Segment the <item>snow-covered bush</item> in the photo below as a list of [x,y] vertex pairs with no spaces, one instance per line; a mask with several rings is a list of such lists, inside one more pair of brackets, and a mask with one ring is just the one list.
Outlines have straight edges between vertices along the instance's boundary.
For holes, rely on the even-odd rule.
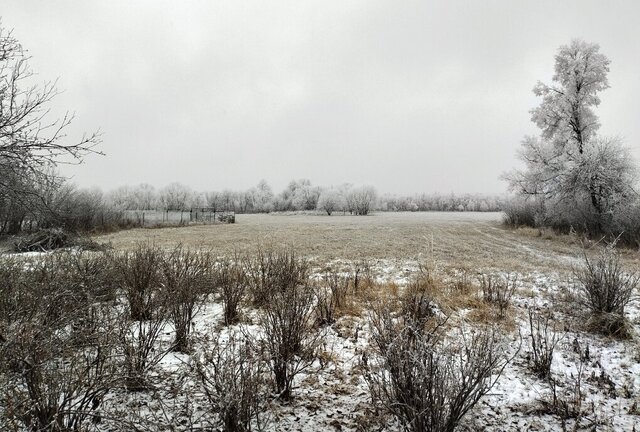
[[616,335],[622,337],[628,336],[626,328],[624,313],[625,308],[632,299],[634,292],[640,281],[640,273],[625,271],[615,242],[602,248],[596,257],[590,259],[585,251],[583,267],[575,271],[575,275],[579,282],[579,289],[582,302],[593,314],[590,320],[590,326],[596,330],[611,335]]
[[293,381],[296,375],[310,367],[317,357],[318,351],[323,340],[323,334],[314,326],[315,318],[315,311],[314,307],[315,295],[314,289],[309,284],[293,285],[272,291],[269,301],[265,304],[260,320],[262,335],[260,343],[269,359],[268,363],[275,382],[275,388],[280,398],[286,400],[291,398]]
[[223,308],[224,324],[228,326],[236,323],[239,319],[239,307],[246,295],[248,279],[239,256],[236,255],[232,258],[224,258],[218,264],[216,278],[216,283],[219,288],[220,298],[223,304]]
[[195,252],[181,247],[177,247],[163,258],[161,281],[165,303],[169,305],[169,315],[174,325],[175,331],[175,339],[174,350],[184,353],[188,352],[191,329],[194,318],[203,304],[205,294],[211,284],[210,273],[210,258],[208,254]]
[[214,430],[221,430],[227,432],[247,432],[253,430],[262,430],[268,421],[267,406],[269,392],[264,361],[253,351],[251,342],[246,341],[243,334],[231,333],[225,339],[219,335],[216,339],[202,347],[202,353],[195,356],[195,370],[199,383],[203,390],[215,420],[210,422]]
[[492,388],[509,360],[504,355],[496,333],[492,330],[480,329],[474,331],[460,329],[455,336],[445,334],[446,319],[434,320],[431,326],[418,327],[410,324],[412,320],[398,314],[388,305],[382,304],[375,308],[370,315],[370,326],[372,330],[372,343],[375,354],[371,358],[365,357],[363,361],[364,373],[374,404],[391,414],[409,431],[453,432],[466,413]]
[[258,249],[254,256],[247,256],[245,264],[249,284],[249,288],[254,306],[263,307],[270,299],[273,292],[285,290],[291,287],[306,283],[309,275],[309,264],[304,260],[299,258],[293,249],[283,249],[279,250],[271,248],[265,249]]

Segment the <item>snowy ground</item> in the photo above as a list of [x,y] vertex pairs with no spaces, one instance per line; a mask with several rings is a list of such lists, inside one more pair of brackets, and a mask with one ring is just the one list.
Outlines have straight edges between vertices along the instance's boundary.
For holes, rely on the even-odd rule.
[[[452,280],[465,274],[474,282],[480,273],[506,273],[505,269],[512,268],[507,254],[520,263],[515,267],[519,283],[508,314],[510,324],[500,326],[507,340],[506,354],[512,354],[521,348],[493,388],[464,419],[459,430],[515,431],[598,430],[627,431],[640,430],[640,349],[637,336],[640,329],[640,302],[635,299],[626,310],[633,329],[633,339],[620,341],[588,332],[584,328],[586,313],[570,301],[575,289],[571,268],[581,264],[573,246],[544,239],[524,239],[516,234],[500,230],[491,224],[462,221],[467,225],[454,229],[449,225],[437,225],[435,251],[433,244],[425,249],[426,259],[398,255],[394,258],[375,258],[367,260],[373,279],[382,284],[391,282],[402,289],[426,263],[442,280]],[[367,387],[360,374],[360,361],[364,352],[370,352],[366,313],[343,316],[327,329],[322,363],[318,362],[296,379],[293,400],[287,403],[272,401],[269,431],[400,431],[400,427],[393,419],[376,412],[371,405]],[[173,424],[176,430],[188,428],[188,419],[196,419],[205,413],[207,405],[188,373],[191,363],[190,355],[169,353],[154,369],[156,391],[138,393],[112,392],[104,403],[124,415],[135,414],[149,420],[149,430],[160,430],[150,426],[155,423]],[[548,380],[539,379],[529,368],[529,341],[528,308],[552,308],[562,338],[556,350],[552,367],[557,397],[579,416],[566,416],[549,408],[552,398],[552,390]],[[212,298],[195,319],[195,330],[197,337],[231,331],[222,327],[222,306]],[[329,267],[344,271],[363,261],[360,257],[349,259],[326,259],[326,252],[314,257],[314,248],[309,246],[308,256],[317,279]],[[256,311],[245,306],[246,322],[238,325],[255,332]],[[455,319],[464,320],[470,313],[468,307],[450,311]],[[163,336],[166,343],[173,337],[169,327]],[[473,256],[473,262],[465,264],[466,252]],[[461,242],[457,239],[461,232],[469,241]],[[638,262],[634,254],[626,263]],[[476,267],[486,258],[487,267]],[[319,250],[325,250],[328,245],[318,245]],[[583,355],[588,346],[589,358]]]
[[[514,329],[504,331],[510,341],[506,351],[511,354],[521,347],[519,352],[507,367],[495,386],[464,419],[459,430],[513,431],[600,430],[630,431],[640,427],[640,411],[637,406],[640,396],[640,352],[635,340],[621,342],[580,330],[581,312],[567,313],[557,306],[555,318],[566,328],[560,330],[562,339],[558,346],[552,367],[553,376],[557,384],[556,394],[581,414],[576,418],[565,418],[559,413],[552,413],[548,406],[552,399],[550,384],[531,373],[527,358],[529,353],[527,307],[543,308],[560,303],[564,292],[571,287],[571,282],[564,274],[522,274],[510,313],[515,323]],[[369,350],[366,318],[359,316],[344,316],[326,330],[325,357],[328,361],[322,366],[318,362],[296,380],[293,401],[286,403],[274,402],[268,431],[357,431],[366,430],[397,431],[402,429],[394,420],[373,411],[366,385],[359,372],[362,353]],[[176,399],[185,398],[195,405],[194,412],[205,407],[198,402],[197,392],[182,381],[190,360],[188,356],[169,354],[158,367],[158,375],[171,384],[158,393],[164,398],[170,398],[169,394],[175,394]],[[416,262],[394,262],[382,260],[373,264],[372,271],[379,282],[395,282],[402,287],[419,268]],[[219,304],[211,301],[202,311],[196,320],[197,333],[228,331],[220,325],[222,310]],[[128,398],[127,408],[154,411],[153,400],[145,401],[149,395],[130,395],[122,393],[111,398]],[[640,306],[636,301],[627,310],[636,332],[639,328]],[[179,425],[184,412],[171,412],[166,415]],[[350,265],[348,261],[330,263],[337,267]],[[579,360],[588,345],[589,359]],[[254,312],[247,310],[249,317]]]

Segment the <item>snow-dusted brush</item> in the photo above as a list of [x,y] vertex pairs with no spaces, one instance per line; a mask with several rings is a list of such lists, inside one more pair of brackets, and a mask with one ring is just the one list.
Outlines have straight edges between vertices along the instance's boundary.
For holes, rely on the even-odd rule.
[[467,412],[472,409],[481,398],[489,392],[513,357],[505,357],[500,335],[493,327],[467,328],[462,323],[449,330],[449,317],[435,314],[428,320],[427,315],[420,313],[420,319],[394,307],[390,302],[382,302],[373,308],[369,316],[374,356],[363,359],[364,377],[368,385],[374,405],[394,416],[407,431],[421,431],[448,432],[453,431]]
[[269,422],[269,409],[270,391],[266,363],[247,338],[251,337],[238,330],[232,330],[224,335],[220,333],[199,346],[193,365],[194,372],[200,387],[206,398],[208,415],[203,415],[200,421],[205,426],[228,432],[242,432],[254,430],[261,431]]
[[573,271],[579,283],[578,287],[580,303],[590,311],[587,325],[590,330],[619,338],[627,338],[631,337],[629,324],[625,317],[625,308],[634,297],[634,293],[640,281],[640,274],[624,269],[615,241],[602,247],[595,257],[590,258],[585,250],[583,254],[583,266]]
[[155,307],[161,303],[160,275],[159,270],[164,257],[163,253],[157,246],[147,243],[138,243],[132,251],[119,254],[114,254],[110,257],[119,276],[119,285],[125,296],[131,320],[146,320],[151,318]]
[[260,321],[261,334],[259,338],[260,347],[266,354],[269,360],[268,364],[273,376],[276,393],[280,399],[287,400],[292,397],[293,383],[295,377],[302,372],[310,368],[316,361],[323,342],[324,332],[315,325],[316,320],[315,303],[315,289],[310,283],[292,286],[274,291],[269,301],[265,306],[260,316]]
[[211,261],[210,254],[206,252],[198,252],[178,246],[169,253],[165,255],[162,261],[161,281],[163,301],[169,306],[169,316],[174,326],[175,332],[174,350],[178,352],[187,353],[190,347],[190,337],[193,320],[203,305],[207,293],[213,289],[213,279],[211,275]]
[[269,247],[265,248],[258,248],[254,255],[246,257],[244,264],[247,272],[250,292],[254,306],[262,307],[270,301],[271,293],[275,290],[281,290],[306,283],[309,276],[309,263],[304,259],[300,259],[293,248],[281,249]]
[[88,426],[109,415],[103,411],[103,397],[118,385],[119,374],[115,357],[117,349],[115,338],[116,319],[111,304],[97,300],[90,283],[94,275],[84,272],[78,257],[69,253],[30,260],[0,260],[0,370],[0,429],[8,430],[86,430]]
[[226,326],[236,324],[240,319],[240,307],[247,294],[247,286],[249,279],[239,254],[235,253],[232,257],[224,257],[217,263],[216,270],[216,284],[219,289],[219,297],[223,305],[223,321]]

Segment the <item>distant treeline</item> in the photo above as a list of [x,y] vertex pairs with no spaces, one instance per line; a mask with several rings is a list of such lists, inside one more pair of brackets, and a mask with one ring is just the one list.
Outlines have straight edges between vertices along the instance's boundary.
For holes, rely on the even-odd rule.
[[243,191],[228,190],[200,192],[180,183],[173,183],[158,189],[151,185],[124,186],[105,192],[97,188],[85,189],[78,188],[64,181],[47,185],[23,185],[39,189],[19,194],[0,196],[0,234],[13,234],[25,229],[58,226],[84,231],[99,228],[116,228],[130,224],[121,216],[125,210],[188,210],[192,208],[208,207],[216,211],[233,211],[239,214],[302,211],[321,211],[329,214],[338,213],[365,215],[372,211],[501,211],[505,200],[497,196],[464,194],[456,195],[420,194],[405,196],[387,194],[379,196],[373,186],[356,186],[349,184],[325,187],[316,186],[306,179],[292,181],[277,195],[267,182],[262,180],[255,186]]

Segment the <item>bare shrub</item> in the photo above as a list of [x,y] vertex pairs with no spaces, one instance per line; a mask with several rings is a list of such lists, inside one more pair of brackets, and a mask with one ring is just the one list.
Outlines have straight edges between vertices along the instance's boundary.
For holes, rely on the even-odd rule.
[[530,333],[530,344],[531,352],[530,356],[531,368],[535,374],[541,378],[546,379],[551,377],[551,367],[555,348],[562,339],[561,335],[554,330],[550,311],[543,313],[536,313],[533,309],[529,309],[528,313]]
[[0,343],[3,339],[3,328],[12,322],[16,320],[24,303],[23,298],[25,291],[21,289],[25,263],[23,260],[11,258],[4,258],[0,260]]
[[237,323],[239,319],[239,307],[246,295],[248,279],[239,256],[236,254],[233,259],[225,258],[218,263],[217,276],[217,284],[220,289],[220,295],[223,305],[224,324],[228,326]]
[[167,343],[161,339],[168,320],[168,310],[165,306],[155,307],[154,314],[146,320],[132,321],[125,316],[121,317],[117,333],[119,346],[123,361],[125,385],[128,391],[140,391],[149,388],[148,373],[173,349],[173,344]]
[[552,377],[549,378],[550,392],[549,396],[542,400],[543,412],[550,414],[556,415],[563,419],[576,419],[575,430],[579,430],[579,421],[586,411],[583,406],[583,401],[585,394],[582,388],[585,359],[580,355],[576,367],[576,374],[571,373],[569,385],[559,385],[557,380]]
[[58,255],[60,257],[57,262],[56,266],[61,266],[68,275],[67,279],[69,283],[76,287],[76,291],[85,293],[89,299],[97,301],[114,301],[117,296],[117,292],[119,276],[113,267],[111,262],[104,253],[97,253],[81,251]]
[[146,320],[151,318],[160,289],[160,283],[158,270],[162,264],[163,254],[156,246],[139,242],[133,251],[118,255],[113,255],[114,266],[121,276],[120,283],[128,303],[131,319],[136,320]]
[[164,299],[169,308],[169,315],[174,325],[175,333],[174,350],[180,352],[187,353],[189,348],[189,338],[194,318],[203,304],[205,290],[209,277],[210,258],[208,254],[191,251],[178,246],[165,257],[162,263],[162,282]]
[[519,197],[517,198],[513,198],[505,202],[502,209],[503,213],[503,223],[508,226],[513,227],[527,226],[536,228],[538,220],[543,209],[542,205],[534,199],[524,199]]
[[265,377],[266,368],[263,360],[253,352],[251,343],[245,340],[243,336],[236,333],[230,333],[226,339],[219,336],[212,341],[210,346],[203,347],[203,352],[196,359],[194,368],[211,410],[216,415],[216,420],[211,426],[218,430],[222,430],[226,432],[248,432],[252,430],[262,430],[268,419],[265,413],[267,408],[268,394],[268,383]]
[[91,289],[88,285],[90,278],[76,269],[76,256],[72,253],[63,253],[43,256],[36,259],[16,260],[9,264],[12,275],[0,283],[10,296],[2,302],[8,302],[7,307],[13,307],[7,316],[20,320],[37,312],[44,326],[55,323],[87,302],[92,298]]
[[577,269],[574,273],[580,284],[579,289],[581,301],[593,314],[590,320],[590,326],[596,330],[607,334],[622,337],[628,336],[628,331],[624,315],[624,309],[633,297],[633,293],[640,280],[640,275],[635,272],[626,272],[623,266],[614,242],[601,249],[596,257],[591,259],[584,252],[584,263],[581,269]]
[[297,374],[310,367],[316,358],[318,350],[323,340],[323,334],[314,328],[314,304],[315,296],[314,289],[309,285],[298,285],[273,291],[270,301],[265,305],[260,321],[262,332],[261,344],[269,359],[268,363],[274,377],[276,390],[280,398],[286,400],[291,398],[293,380]]
[[252,296],[254,305],[261,307],[265,305],[269,300],[273,292],[279,290],[285,290],[291,287],[306,283],[309,273],[309,268],[308,264],[305,260],[298,258],[293,249],[273,250],[275,249],[258,249],[254,257],[249,257],[245,265],[247,272],[249,284],[249,288]]
[[360,295],[374,284],[374,279],[371,264],[365,260],[361,260],[356,263],[353,270],[353,291],[356,296]]
[[487,275],[489,276],[483,274],[480,279],[482,297],[485,302],[497,308],[498,318],[500,319],[504,319],[512,297],[517,287],[517,276],[513,276],[509,274],[505,276]]
[[407,431],[453,431],[467,412],[491,389],[510,360],[501,355],[501,345],[493,330],[481,330],[469,333],[461,329],[454,339],[445,333],[446,320],[432,321],[432,325],[419,329],[408,324],[402,315],[398,316],[389,307],[377,306],[370,315],[373,346],[376,354],[371,361],[364,361],[364,377],[368,385],[374,404],[396,417]]
[[329,325],[335,322],[339,311],[347,306],[351,283],[351,278],[349,275],[345,276],[334,270],[325,272],[322,278],[322,282],[317,288],[317,299],[316,303],[317,321],[319,325]]
[[[17,261],[12,264],[14,273],[9,283],[5,280],[0,283],[4,290],[12,284],[18,291],[5,291],[9,296],[8,303],[3,302],[3,307],[17,306],[9,317],[5,316],[0,327],[0,422],[15,430],[59,431],[68,430],[84,430],[89,420],[100,420],[103,397],[117,385],[118,376],[114,359],[115,346],[114,339],[115,320],[110,305],[92,302],[77,283],[76,275],[68,272],[69,255],[62,255],[54,258],[48,257],[38,261]],[[6,269],[4,262],[0,267]]]
[[400,299],[401,312],[405,321],[414,328],[419,329],[424,328],[427,323],[435,317],[437,306],[433,300],[432,295],[433,295],[435,282],[428,270],[423,269],[417,277],[409,283]]

